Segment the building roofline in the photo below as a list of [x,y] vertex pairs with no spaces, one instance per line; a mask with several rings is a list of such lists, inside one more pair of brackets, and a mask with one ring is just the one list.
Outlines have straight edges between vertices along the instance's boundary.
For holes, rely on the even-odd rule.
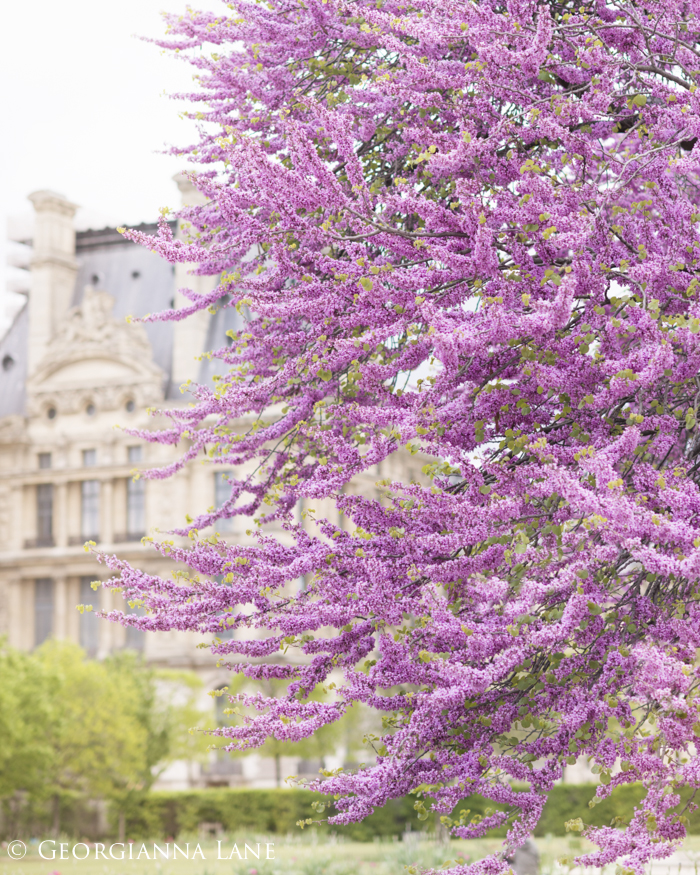
[[[90,229],[76,232],[76,252],[79,252],[100,247],[129,244],[133,242],[125,238],[116,228],[106,227],[99,229]],[[158,234],[158,223],[152,222],[131,226],[131,229],[147,234]],[[176,228],[176,221],[172,220],[167,223],[174,232]]]
[[[87,229],[76,232],[76,252],[83,251],[99,247],[117,245],[124,245],[133,243],[118,232],[116,227],[107,226],[99,229]],[[158,231],[158,222],[144,222],[133,226],[127,225],[128,229],[139,231],[143,233],[156,235]],[[7,238],[13,242],[32,247],[33,238],[29,236],[11,236]],[[168,224],[173,232],[176,232],[177,220],[169,220]]]

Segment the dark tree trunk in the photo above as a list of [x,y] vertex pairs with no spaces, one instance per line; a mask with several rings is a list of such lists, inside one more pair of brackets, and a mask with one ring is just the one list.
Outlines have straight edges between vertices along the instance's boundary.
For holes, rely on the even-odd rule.
[[52,833],[55,839],[58,839],[60,834],[60,798],[59,794],[55,794],[52,799]]

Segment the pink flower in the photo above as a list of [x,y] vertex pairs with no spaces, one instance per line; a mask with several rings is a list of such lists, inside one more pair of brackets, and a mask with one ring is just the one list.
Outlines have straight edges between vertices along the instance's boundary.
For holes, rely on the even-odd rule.
[[[442,817],[453,836],[468,839],[505,826],[505,847],[481,861],[458,860],[458,875],[503,875],[508,857],[534,833],[550,789],[578,759],[595,767],[600,802],[621,784],[638,782],[647,792],[629,825],[578,828],[599,847],[576,865],[620,865],[639,874],[678,847],[686,831],[673,808],[700,783],[695,731],[700,633],[700,237],[700,83],[694,46],[700,39],[700,0],[570,7],[525,0],[512,3],[355,0],[270,1],[231,12],[171,14],[162,44],[198,68],[193,114],[202,121],[190,177],[202,204],[181,209],[178,236],[164,216],[156,235],[127,231],[127,237],[219,281],[208,292],[184,291],[187,306],[146,318],[173,321],[214,311],[211,336],[235,326],[211,353],[217,375],[189,388],[188,407],[165,407],[162,431],[135,434],[167,446],[181,443],[181,457],[146,476],[166,478],[200,455],[229,480],[230,495],[155,549],[190,570],[191,577],[159,578],[115,556],[98,554],[115,575],[108,585],[147,608],[142,616],[113,611],[110,619],[151,631],[177,630],[209,635],[216,659],[243,672],[248,685],[230,699],[245,717],[214,732],[231,751],[259,748],[270,738],[298,743],[362,705],[385,719],[362,768],[328,772],[308,785],[335,800],[325,814],[331,824],[355,823],[393,799],[410,797],[420,821]],[[214,534],[231,517],[253,517],[234,538]],[[474,793],[489,800],[482,817],[460,806]]]

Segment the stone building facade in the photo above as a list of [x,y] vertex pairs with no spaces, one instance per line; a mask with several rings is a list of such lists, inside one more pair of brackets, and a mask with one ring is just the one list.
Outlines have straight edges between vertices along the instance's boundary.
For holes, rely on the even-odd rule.
[[[28,241],[29,295],[0,342],[0,631],[14,647],[30,650],[50,637],[75,641],[97,659],[123,647],[138,649],[154,666],[193,670],[199,674],[207,690],[225,685],[229,679],[206,648],[196,648],[205,638],[181,632],[145,633],[97,619],[94,613],[77,611],[78,604],[91,604],[97,609],[125,608],[122,596],[89,585],[108,574],[83,547],[87,539],[152,573],[169,574],[169,564],[140,538],[185,524],[185,517],[221,504],[229,495],[224,470],[195,461],[169,480],[133,480],[133,470],[160,466],[174,460],[183,450],[135,439],[123,429],[150,429],[160,424],[146,410],[184,403],[180,388],[189,379],[208,383],[217,365],[201,353],[226,345],[226,331],[240,327],[235,310],[223,309],[178,322],[130,323],[125,319],[187,303],[177,290],[186,286],[202,293],[211,289],[216,279],[191,275],[187,265],[174,266],[110,228],[75,232],[76,205],[54,192],[40,191],[29,196],[35,210],[34,236]],[[172,786],[232,784],[273,787],[280,764],[254,755],[240,760],[219,758],[202,770],[184,763],[162,776],[161,783]],[[411,470],[383,470],[361,479],[356,488],[370,493],[378,476],[416,475],[421,463],[411,458]],[[216,528],[228,538],[243,538],[247,522],[235,520],[220,521]],[[307,766],[317,775],[318,763],[306,764],[284,757],[282,775],[299,774]],[[177,179],[185,203],[198,195],[185,180]],[[139,226],[142,231],[155,232],[156,224]],[[315,502],[320,517],[325,508]]]
[[[213,364],[200,353],[226,343],[226,331],[236,327],[236,313],[228,309],[180,323],[128,324],[127,315],[139,316],[181,303],[180,286],[207,292],[216,279],[190,276],[186,265],[173,266],[109,228],[76,232],[74,226],[75,205],[54,192],[40,191],[29,196],[35,210],[34,237],[23,242],[29,249],[30,293],[0,343],[0,631],[14,647],[30,650],[49,637],[79,642],[89,655],[100,658],[124,646],[140,650],[151,665],[196,670],[209,690],[227,681],[207,649],[197,649],[197,637],[183,633],[145,633],[100,620],[93,613],[77,611],[79,603],[105,609],[125,607],[121,597],[105,590],[92,591],[90,583],[108,573],[83,546],[88,539],[153,573],[168,574],[168,563],[140,541],[143,536],[184,524],[186,513],[197,513],[225,500],[227,483],[210,467],[195,463],[169,481],[134,480],[133,471],[171,462],[180,451],[133,438],[124,429],[151,428],[159,424],[146,410],[183,402],[179,387],[188,379],[209,381]],[[272,766],[254,759],[245,762],[218,760],[203,770],[184,764],[162,776],[172,786],[230,783],[271,784]],[[185,200],[196,195],[186,181],[178,181]],[[155,231],[156,225],[143,225],[140,230]],[[235,538],[236,522],[227,526]]]
[[205,292],[215,280],[187,275],[186,265],[174,268],[146,249],[125,240],[115,229],[75,232],[73,222],[76,206],[61,196],[43,190],[30,196],[35,210],[35,232],[31,244],[31,292],[0,344],[0,629],[14,646],[30,649],[49,636],[79,641],[89,653],[98,657],[127,644],[143,650],[147,659],[157,664],[204,669],[207,654],[172,635],[143,635],[77,612],[79,602],[112,608],[109,592],[91,590],[88,583],[105,572],[82,547],[89,538],[152,571],[166,571],[166,567],[140,539],[148,532],[182,524],[186,513],[206,509],[218,499],[214,470],[195,464],[170,481],[133,480],[133,469],[162,465],[174,458],[178,451],[132,438],[122,428],[147,428],[159,424],[147,415],[147,407],[167,405],[180,396],[179,385],[189,378],[207,380],[210,362],[197,360],[202,351],[224,343],[226,330],[235,326],[235,313],[224,310],[188,325],[127,323],[126,318],[166,308],[177,302],[177,287],[188,285]]

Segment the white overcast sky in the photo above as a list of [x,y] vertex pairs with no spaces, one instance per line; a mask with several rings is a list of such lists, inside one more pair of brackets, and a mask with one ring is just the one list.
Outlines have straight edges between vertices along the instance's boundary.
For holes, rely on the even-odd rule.
[[[182,160],[158,153],[169,143],[187,144],[195,139],[192,123],[177,116],[183,105],[165,96],[164,92],[193,90],[192,68],[136,36],[158,37],[165,33],[160,10],[183,12],[186,0],[34,0],[29,4],[15,2],[3,4],[0,61],[2,113],[0,128],[0,219],[4,228],[8,219],[32,215],[26,195],[43,187],[60,192],[81,206],[77,219],[81,228],[154,220],[161,206],[176,207],[179,195],[171,177],[182,167]],[[228,11],[220,0],[191,0],[192,7]],[[5,266],[6,252],[2,252],[1,268]]]

